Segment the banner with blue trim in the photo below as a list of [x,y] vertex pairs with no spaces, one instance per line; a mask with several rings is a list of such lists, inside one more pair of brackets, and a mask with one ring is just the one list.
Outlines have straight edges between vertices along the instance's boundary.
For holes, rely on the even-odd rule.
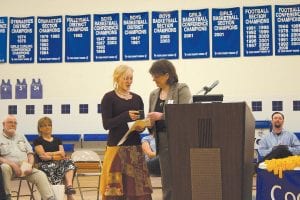
[[272,35],[272,10],[270,5],[266,6],[243,7],[243,33],[244,41],[243,46],[244,44],[244,56],[269,56],[273,54]]
[[182,10],[182,18],[181,22],[182,30],[182,58],[186,59],[189,58],[207,58],[210,56],[209,39],[209,9],[202,9],[200,10]]
[[12,63],[33,63],[34,61],[34,17],[11,17],[10,20],[10,28],[9,55],[9,62]]
[[279,178],[278,175],[274,175],[274,173],[268,171],[263,169],[258,168],[257,172],[256,193],[256,200],[272,200],[276,199],[281,200],[285,200],[283,199],[290,200],[288,199],[294,200],[299,199],[300,189],[299,184],[300,186],[300,171],[298,170],[284,171],[283,174],[283,178]]
[[140,13],[123,13],[122,28],[123,26],[123,60],[148,60],[149,58],[149,27],[148,12],[142,12]]
[[94,61],[118,61],[120,58],[120,39],[119,20],[119,16],[118,12],[113,14],[95,14],[94,17],[94,24],[93,28],[94,36]]
[[50,17],[38,17],[37,20],[37,54],[37,62],[40,63],[55,63],[62,62],[62,16],[52,16]]
[[82,15],[74,16],[66,15],[65,20],[65,35],[66,39],[65,44],[65,61],[68,62],[90,62],[91,52],[91,16],[89,15]]
[[8,18],[6,17],[0,17],[0,63],[6,63],[7,61],[7,28],[8,26],[7,22]]
[[240,57],[240,7],[235,7],[233,8],[228,8],[220,9],[212,8],[212,41],[213,57]]
[[300,4],[296,4],[298,5],[275,5],[275,55],[300,55]]
[[176,59],[180,56],[178,56],[179,52],[178,45],[179,41],[178,40],[178,11],[162,12],[153,11],[152,14],[152,59]]

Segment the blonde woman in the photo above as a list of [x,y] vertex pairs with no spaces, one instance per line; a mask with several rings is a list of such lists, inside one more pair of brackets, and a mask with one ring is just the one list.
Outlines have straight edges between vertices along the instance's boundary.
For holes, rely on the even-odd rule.
[[74,175],[76,168],[72,160],[66,158],[65,152],[63,147],[62,142],[59,138],[54,137],[52,134],[52,120],[48,117],[44,117],[38,120],[38,131],[40,136],[33,142],[35,150],[37,154],[37,162],[40,170],[44,171],[48,178],[48,179],[52,185],[60,184],[65,183],[65,194],[67,194],[67,200],[74,200],[73,195],[76,192],[72,185]]
[[109,130],[108,136],[107,147],[104,158],[103,171],[101,178],[101,186],[100,190],[102,195],[102,200],[151,200],[152,189],[148,171],[143,152],[139,133],[143,131],[145,127],[137,127],[136,130],[131,133],[126,141],[120,146],[116,146],[129,128],[127,123],[137,120],[139,118],[139,114],[138,110],[144,110],[144,105],[142,99],[140,96],[130,91],[130,89],[133,79],[133,69],[125,65],[121,65],[114,70],[113,79],[114,89],[105,94],[101,102],[103,127],[107,130]]

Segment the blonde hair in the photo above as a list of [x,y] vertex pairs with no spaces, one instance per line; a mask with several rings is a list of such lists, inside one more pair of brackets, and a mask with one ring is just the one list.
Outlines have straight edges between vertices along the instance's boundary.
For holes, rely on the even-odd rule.
[[118,86],[118,80],[121,76],[122,77],[129,69],[132,73],[133,71],[134,70],[130,67],[126,65],[120,65],[116,67],[113,74],[113,85],[116,90]]
[[40,128],[42,125],[48,122],[49,123],[52,125],[52,120],[48,117],[43,117],[39,119],[38,122],[37,128],[39,135],[41,135]]

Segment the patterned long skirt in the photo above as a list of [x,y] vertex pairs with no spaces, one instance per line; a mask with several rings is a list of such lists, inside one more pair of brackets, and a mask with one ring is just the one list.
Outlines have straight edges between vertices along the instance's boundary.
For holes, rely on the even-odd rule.
[[102,195],[102,200],[151,200],[152,187],[144,155],[141,146],[121,146],[107,147],[104,157],[103,167],[100,186],[100,190]]
[[38,165],[40,170],[42,170],[47,175],[49,182],[53,185],[62,184],[64,180],[65,173],[70,170],[76,170],[76,166],[75,166],[73,161],[69,159],[63,159],[65,160],[53,161],[44,161],[39,163]]

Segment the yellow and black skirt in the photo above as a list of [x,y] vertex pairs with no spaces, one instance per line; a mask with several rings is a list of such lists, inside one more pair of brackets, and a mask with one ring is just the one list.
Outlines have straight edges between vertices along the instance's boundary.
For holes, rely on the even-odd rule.
[[140,145],[136,146],[119,146],[107,147],[104,157],[103,167],[100,186],[100,191],[102,195],[102,200],[151,200],[152,187],[144,155],[142,149]]

